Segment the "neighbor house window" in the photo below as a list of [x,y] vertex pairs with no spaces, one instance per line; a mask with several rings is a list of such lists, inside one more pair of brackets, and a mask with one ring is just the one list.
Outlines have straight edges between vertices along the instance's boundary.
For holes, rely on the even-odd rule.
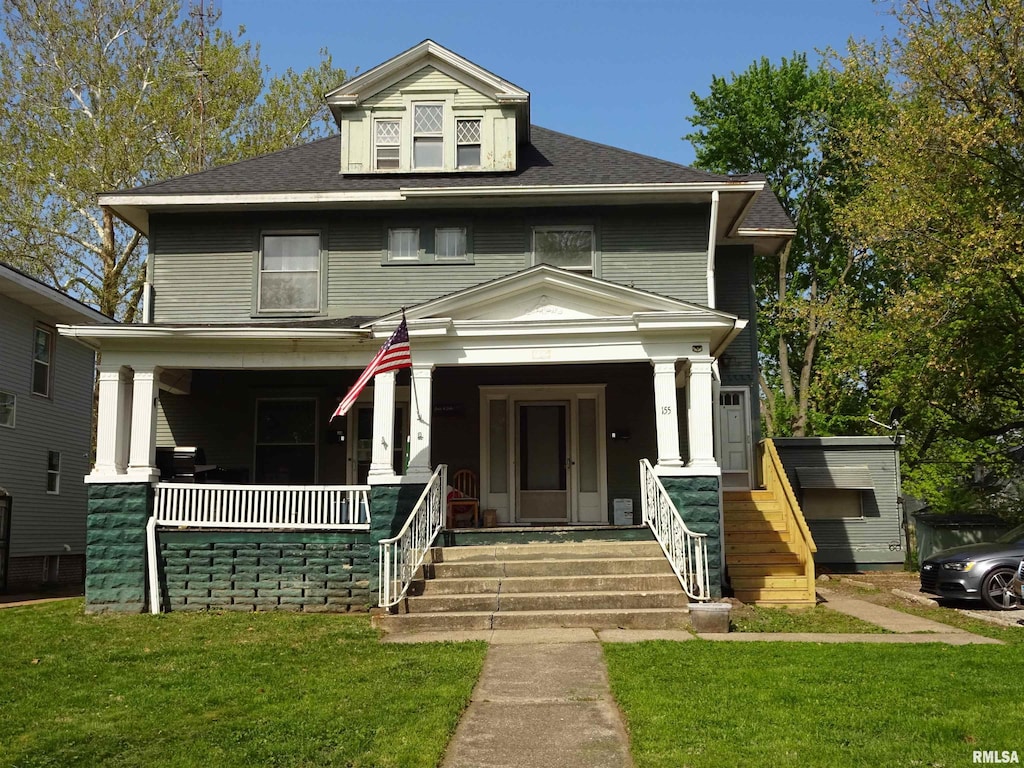
[[387,170],[400,169],[400,147],[401,125],[400,120],[376,120],[375,125],[375,160],[377,169]]
[[15,428],[16,403],[16,396],[12,393],[4,392],[0,391],[0,426]]
[[263,236],[259,272],[259,310],[269,312],[318,312],[320,308],[320,234],[268,234]]
[[434,254],[437,261],[454,260],[465,261],[467,252],[466,243],[466,229],[462,227],[435,228]]
[[52,494],[58,494],[60,483],[61,455],[58,451],[48,451],[48,458],[46,488],[47,493]]
[[443,168],[443,104],[415,104],[413,115],[413,164],[415,168]]
[[307,485],[315,482],[316,472],[317,400],[312,398],[283,398],[279,399],[257,399],[256,405],[255,483]]
[[388,232],[388,261],[394,262],[399,261],[419,261],[419,228],[390,228]]
[[482,132],[480,119],[457,120],[456,127],[457,149],[457,167],[461,168],[472,167],[479,167],[481,163],[481,138]]
[[534,228],[534,264],[548,264],[569,270],[592,273],[594,261],[594,229],[589,226],[540,226]]
[[54,334],[51,328],[36,327],[34,333],[32,384],[32,392],[46,397],[50,397],[52,382],[52,366]]

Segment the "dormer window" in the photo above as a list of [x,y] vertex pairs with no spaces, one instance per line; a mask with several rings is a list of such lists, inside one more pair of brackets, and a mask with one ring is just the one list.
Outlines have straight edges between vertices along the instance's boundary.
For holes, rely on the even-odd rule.
[[401,124],[400,120],[375,120],[375,160],[376,168],[382,170],[398,170],[400,166],[400,154]]
[[444,167],[443,129],[444,121],[444,110],[442,104],[415,104],[413,112],[413,163],[415,168],[435,169]]
[[481,163],[481,119],[463,119],[456,122],[457,154],[457,168],[479,167]]

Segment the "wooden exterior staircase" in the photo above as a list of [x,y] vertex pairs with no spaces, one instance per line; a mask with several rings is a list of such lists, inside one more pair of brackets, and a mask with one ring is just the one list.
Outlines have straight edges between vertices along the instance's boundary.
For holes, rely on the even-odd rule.
[[736,598],[746,603],[761,605],[809,606],[816,604],[813,554],[817,549],[772,440],[763,440],[758,449],[761,488],[751,490],[724,490],[723,497],[724,534],[727,571]]

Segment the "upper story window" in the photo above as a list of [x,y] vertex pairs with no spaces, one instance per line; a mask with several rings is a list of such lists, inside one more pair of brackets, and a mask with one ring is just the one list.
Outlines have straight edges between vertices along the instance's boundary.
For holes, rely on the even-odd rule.
[[34,331],[32,383],[32,393],[47,397],[51,397],[52,381],[52,370],[54,338],[53,329],[37,326]]
[[401,121],[396,119],[375,120],[375,165],[378,170],[398,170],[400,166]]
[[465,227],[443,227],[435,229],[434,255],[438,261],[451,260],[465,261],[467,256],[467,240]]
[[481,145],[482,123],[481,119],[461,119],[456,122],[456,130],[457,152],[456,163],[458,168],[477,167],[481,166]]
[[388,261],[392,262],[407,261],[418,261],[420,253],[419,244],[419,230],[415,228],[393,228],[388,230]]
[[534,264],[548,264],[569,270],[592,274],[594,270],[595,245],[593,227],[588,225],[569,225],[565,226],[534,226],[533,236]]
[[16,396],[12,393],[0,391],[0,426],[15,428],[16,406]]
[[321,292],[320,268],[321,264],[320,235],[316,233],[287,233],[283,234],[265,234],[262,239],[259,270],[259,300],[258,311],[263,312],[319,312]]
[[415,104],[413,110],[413,164],[415,168],[425,168],[429,169],[442,168],[444,164],[444,144],[443,140],[444,110],[442,104]]

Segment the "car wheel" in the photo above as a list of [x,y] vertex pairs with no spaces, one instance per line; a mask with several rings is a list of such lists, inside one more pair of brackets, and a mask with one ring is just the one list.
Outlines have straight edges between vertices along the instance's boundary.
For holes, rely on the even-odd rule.
[[1000,567],[987,574],[983,581],[981,589],[981,598],[985,605],[994,610],[1007,610],[1017,607],[1017,603],[1013,598],[1008,588],[1014,573],[1012,568]]

